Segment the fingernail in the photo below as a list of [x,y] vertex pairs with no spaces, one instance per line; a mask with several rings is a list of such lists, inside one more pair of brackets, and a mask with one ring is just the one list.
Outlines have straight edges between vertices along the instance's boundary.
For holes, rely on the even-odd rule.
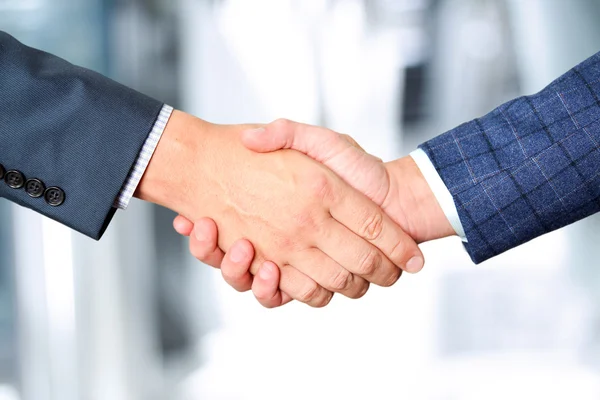
[[262,265],[259,271],[259,277],[264,280],[269,280],[271,277],[274,271],[273,272],[273,267],[270,263],[266,263]]
[[424,266],[424,262],[423,258],[419,256],[416,256],[412,258],[407,262],[406,267],[408,272],[416,272],[420,271],[423,267]]
[[230,251],[230,260],[235,263],[240,263],[246,259],[246,252],[238,246],[233,246]]

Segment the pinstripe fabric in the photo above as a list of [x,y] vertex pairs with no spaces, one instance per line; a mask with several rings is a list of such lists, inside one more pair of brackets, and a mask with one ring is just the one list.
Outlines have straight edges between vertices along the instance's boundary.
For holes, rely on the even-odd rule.
[[126,209],[144,173],[162,135],[171,115],[173,111],[172,107],[165,104],[162,108],[153,127],[140,152],[115,202],[114,207],[121,209]]
[[59,206],[53,207],[41,197],[33,198],[22,189],[13,189],[5,184],[0,184],[0,197],[38,212],[94,239],[101,237],[115,213],[114,204],[163,107],[163,103],[135,91],[94,72],[71,64],[60,58],[24,45],[8,34],[0,31],[0,134],[0,162],[5,168],[21,171],[26,178],[37,178],[47,185],[61,188],[65,194],[65,202]]
[[600,52],[566,73],[537,94],[521,97],[504,104],[485,116],[466,123],[421,145],[452,194],[468,240],[465,246],[474,262],[480,262],[549,232],[600,211]]

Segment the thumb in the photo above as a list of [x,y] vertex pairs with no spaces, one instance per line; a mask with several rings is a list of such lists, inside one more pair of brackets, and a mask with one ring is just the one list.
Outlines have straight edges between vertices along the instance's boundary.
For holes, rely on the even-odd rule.
[[244,131],[242,134],[242,142],[249,149],[258,152],[269,152],[284,149],[292,149],[303,153],[321,163],[325,163],[333,157],[347,149],[353,147],[353,143],[341,137],[341,135],[329,129],[307,125],[283,119],[280,119],[262,128]]
[[289,149],[291,146],[287,143],[291,136],[288,132],[281,130],[273,130],[275,129],[268,130],[264,127],[253,129],[242,132],[242,142],[247,148],[256,152],[270,152],[282,149]]
[[325,165],[345,181],[379,205],[383,202],[389,190],[389,179],[385,168],[381,160],[365,152],[353,139],[346,135],[341,135],[328,129],[280,119],[260,129],[242,132],[242,141],[248,149],[259,152],[269,152],[282,149],[292,149],[303,153],[314,160]]

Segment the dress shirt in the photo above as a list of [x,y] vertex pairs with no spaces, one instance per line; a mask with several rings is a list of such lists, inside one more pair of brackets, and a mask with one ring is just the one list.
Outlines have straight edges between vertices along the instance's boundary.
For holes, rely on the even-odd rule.
[[410,153],[411,156],[421,171],[424,177],[441,207],[444,213],[448,219],[455,232],[463,241],[467,241],[463,227],[459,217],[457,209],[452,196],[446,185],[445,185],[433,164],[427,155],[422,149],[419,148]]
[[114,207],[120,209],[126,209],[144,173],[165,129],[173,110],[171,106],[164,104],[153,127],[140,152],[115,202]]

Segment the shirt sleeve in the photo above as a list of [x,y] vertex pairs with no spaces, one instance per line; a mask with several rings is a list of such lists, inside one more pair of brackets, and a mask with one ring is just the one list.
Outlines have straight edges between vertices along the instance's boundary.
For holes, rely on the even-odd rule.
[[114,203],[114,207],[120,209],[126,209],[144,173],[165,129],[171,115],[174,107],[164,104],[150,133],[145,141],[141,150],[129,174]]
[[467,242],[466,235],[462,224],[460,220],[458,212],[452,196],[450,192],[444,183],[433,164],[427,155],[422,149],[419,148],[410,153],[411,156],[419,168],[446,216],[457,235],[465,242]]

